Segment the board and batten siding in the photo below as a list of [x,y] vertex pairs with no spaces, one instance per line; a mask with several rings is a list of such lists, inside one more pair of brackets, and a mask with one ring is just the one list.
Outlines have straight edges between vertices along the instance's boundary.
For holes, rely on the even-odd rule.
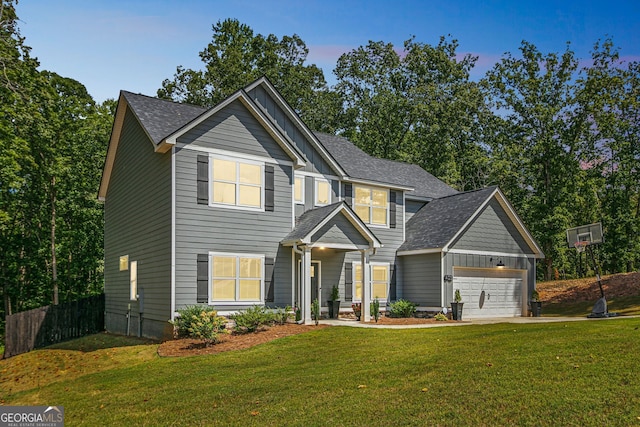
[[[202,151],[189,148],[221,149],[226,151],[284,160],[290,160],[274,140],[242,105],[234,103],[199,126],[178,139],[178,143],[187,143],[175,150],[176,191],[175,202],[175,287],[176,309],[195,304],[197,300],[197,255],[215,252],[258,254],[275,259],[274,270],[274,305],[291,304],[291,251],[281,249],[280,242],[292,229],[292,166],[283,163],[277,164],[270,163],[274,168],[274,211],[263,212],[223,207],[215,207],[197,203],[197,157]],[[243,307],[217,305],[218,310],[236,310]]]
[[423,307],[441,307],[441,283],[442,278],[441,269],[441,253],[434,253],[428,254],[409,255],[400,257],[400,263],[402,267],[402,298],[413,302]]
[[462,249],[480,251],[521,254],[519,253],[534,254],[497,200],[493,198],[476,219],[464,232],[455,243],[451,245],[452,249]]
[[303,171],[318,173],[325,175],[333,175],[334,172],[329,165],[308,141],[299,128],[280,107],[261,85],[249,91],[249,96],[261,106],[267,114],[272,118],[276,125],[297,147],[299,151],[303,153],[308,162]]
[[130,270],[119,271],[119,257],[128,255],[130,261],[137,261],[139,294],[143,295],[142,335],[152,337],[166,336],[170,332],[171,296],[171,154],[155,153],[153,145],[131,112],[127,109],[104,206],[105,226],[104,237],[106,316],[106,329],[111,332],[127,334],[127,307],[131,304],[130,334],[138,335],[140,301],[130,301]]

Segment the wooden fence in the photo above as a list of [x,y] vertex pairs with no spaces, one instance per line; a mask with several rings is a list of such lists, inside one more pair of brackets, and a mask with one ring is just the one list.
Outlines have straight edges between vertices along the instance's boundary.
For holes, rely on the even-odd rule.
[[60,342],[103,331],[104,327],[104,321],[105,301],[104,294],[89,297],[70,302],[47,306],[6,316],[5,331],[5,344],[4,357],[6,358]]

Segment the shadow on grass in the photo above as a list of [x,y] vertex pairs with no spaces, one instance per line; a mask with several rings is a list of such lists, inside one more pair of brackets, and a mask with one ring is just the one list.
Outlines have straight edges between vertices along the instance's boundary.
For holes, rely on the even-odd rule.
[[90,352],[103,349],[153,344],[157,344],[160,342],[154,340],[129,336],[117,335],[104,332],[87,336],[69,341],[67,341],[46,347],[42,350],[51,349],[68,350],[84,352]]
[[[588,302],[583,301],[574,303],[543,303],[542,315],[551,317],[560,316],[579,317],[586,316],[590,314],[596,301]],[[617,313],[620,315],[640,315],[640,295],[636,296],[624,297],[615,297],[607,300],[608,311],[612,313]]]

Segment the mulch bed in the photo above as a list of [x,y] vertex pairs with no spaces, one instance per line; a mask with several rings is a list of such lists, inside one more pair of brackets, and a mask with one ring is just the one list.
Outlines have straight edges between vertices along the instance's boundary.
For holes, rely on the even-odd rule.
[[[176,339],[163,342],[158,348],[158,354],[163,357],[179,357],[199,355],[209,355],[229,351],[245,349],[280,338],[303,333],[328,327],[330,325],[301,325],[293,323],[286,323],[288,324],[269,327],[255,333],[241,334],[228,334],[222,335],[219,343],[207,347],[201,341],[192,339]],[[381,317],[377,324],[386,325],[403,325],[437,323],[435,319],[418,318],[397,318]],[[371,324],[376,324],[373,319]]]

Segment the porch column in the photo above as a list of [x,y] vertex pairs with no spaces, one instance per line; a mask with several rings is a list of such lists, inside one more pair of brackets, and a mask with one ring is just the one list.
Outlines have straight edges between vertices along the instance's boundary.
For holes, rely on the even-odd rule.
[[301,265],[302,269],[301,303],[301,313],[303,322],[309,325],[312,321],[311,312],[311,248],[305,246],[305,247],[302,253]]
[[369,252],[368,250],[361,250],[362,281],[361,286],[362,292],[361,305],[362,303],[361,312],[361,322],[370,322],[371,318],[370,304],[371,300],[370,277]]

